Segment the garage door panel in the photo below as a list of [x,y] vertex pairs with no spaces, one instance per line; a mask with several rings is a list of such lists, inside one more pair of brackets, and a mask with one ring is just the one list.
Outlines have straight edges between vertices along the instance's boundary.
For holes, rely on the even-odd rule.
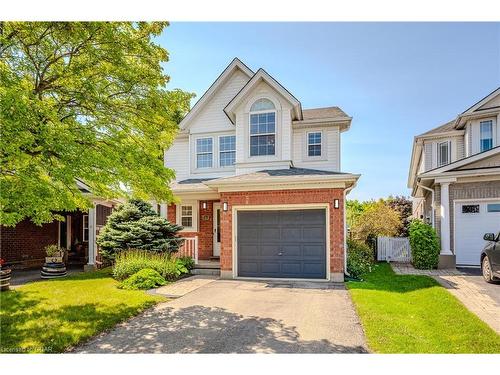
[[271,227],[260,227],[260,231],[259,242],[280,242],[281,234],[281,229],[279,226],[273,227],[275,226]]
[[[238,225],[237,229],[238,247],[237,251],[238,267],[238,275],[245,277],[305,278],[315,278],[322,279],[326,278],[326,218],[324,209],[312,209],[308,210],[245,211],[238,213],[237,221]],[[240,241],[243,237],[244,241]]]
[[324,242],[325,234],[325,228],[323,227],[308,227],[302,229],[302,235],[304,240],[307,241]]
[[286,245],[282,245],[280,249],[282,254],[281,256],[290,257],[296,257],[300,258],[302,254],[301,253],[301,245],[285,244]]
[[246,226],[248,227],[243,227],[241,231],[239,231],[238,236],[238,240],[242,243],[249,242],[254,243],[256,239],[259,235],[259,229],[254,227]]
[[324,257],[324,250],[325,250],[323,245],[312,245],[307,244],[302,246],[303,250],[303,254],[308,258],[318,258],[320,259]]
[[281,237],[286,240],[289,241],[301,240],[302,236],[302,227],[298,226],[291,226],[283,228],[282,229]]

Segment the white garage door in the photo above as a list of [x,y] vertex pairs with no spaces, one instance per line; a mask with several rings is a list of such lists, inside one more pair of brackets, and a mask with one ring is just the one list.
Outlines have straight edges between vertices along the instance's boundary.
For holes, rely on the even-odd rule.
[[484,201],[463,201],[455,203],[455,247],[456,261],[457,265],[469,265],[480,266],[480,254],[485,244],[483,238],[484,234],[489,232],[498,233],[500,230],[500,197],[499,199]]

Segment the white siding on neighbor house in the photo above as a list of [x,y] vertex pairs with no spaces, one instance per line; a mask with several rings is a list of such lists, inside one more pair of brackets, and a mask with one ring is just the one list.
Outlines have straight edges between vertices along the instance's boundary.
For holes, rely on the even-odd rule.
[[425,171],[432,169],[432,143],[426,141],[424,144],[424,149],[425,167],[424,165]]
[[[293,155],[292,160],[295,167],[303,168],[318,169],[333,171],[341,171],[340,158],[340,132],[338,126],[324,126],[322,127],[315,127],[295,129],[293,131]],[[308,135],[306,135],[311,132],[321,132],[322,136],[322,155],[317,157],[309,157],[307,145]]]
[[189,141],[187,137],[182,138],[177,138],[169,149],[165,151],[164,156],[164,165],[176,171],[176,180],[180,180],[184,179],[188,177],[190,173],[189,168]]
[[444,142],[450,142],[450,163],[458,160],[464,157],[463,154],[464,150],[463,141],[463,136],[456,136],[452,137],[445,137],[426,140],[424,144],[425,171],[439,167],[438,166],[438,144]]
[[227,117],[223,110],[226,106],[248,81],[249,77],[239,70],[236,70],[221,86],[213,95],[213,96],[205,105],[195,117],[191,121],[190,130],[190,134],[234,130],[234,126]]

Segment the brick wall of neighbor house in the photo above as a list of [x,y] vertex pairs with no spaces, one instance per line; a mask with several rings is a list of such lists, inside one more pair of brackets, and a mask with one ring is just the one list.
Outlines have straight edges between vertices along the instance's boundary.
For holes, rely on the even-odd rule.
[[500,181],[488,181],[465,183],[456,183],[450,184],[449,192],[450,216],[450,228],[451,238],[450,240],[452,253],[454,250],[454,201],[464,199],[475,199],[498,198],[500,197]]
[[44,261],[45,254],[44,247],[50,244],[58,244],[58,222],[56,221],[38,226],[28,220],[24,220],[13,227],[0,226],[0,252],[1,256],[8,264],[12,264],[16,268],[22,268],[37,267],[41,265]]
[[[198,232],[182,232],[181,235],[187,237],[191,237],[198,236],[198,259],[203,260],[209,260],[213,255],[213,203],[218,201],[199,201]],[[176,223],[176,205],[169,205],[167,212],[167,219],[171,222]],[[207,208],[203,210],[202,206],[203,202],[207,202]]]
[[[221,202],[227,202],[229,207],[227,211],[221,211],[221,255],[220,259],[222,271],[231,271],[233,259],[232,222],[232,207],[235,205],[265,205],[321,203],[329,203],[330,207],[330,272],[335,273],[343,273],[344,261],[344,248],[343,189],[308,189],[306,190],[287,190],[265,191],[239,192],[231,192],[221,193]],[[333,205],[334,199],[339,199],[340,204],[339,209],[334,209]]]

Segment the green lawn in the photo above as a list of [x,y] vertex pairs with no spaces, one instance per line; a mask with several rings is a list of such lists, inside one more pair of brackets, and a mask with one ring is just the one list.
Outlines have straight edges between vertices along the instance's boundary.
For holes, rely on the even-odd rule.
[[395,275],[389,264],[381,263],[376,266],[374,271],[366,276],[363,282],[348,281],[347,285],[361,320],[371,351],[379,353],[500,353],[500,337],[488,326],[463,306],[460,302],[433,279],[426,276]]
[[30,283],[13,290],[0,293],[0,352],[60,352],[113,326],[164,299],[160,297],[148,295],[143,291],[133,291],[117,289],[117,282],[111,278],[110,270],[101,270],[96,272],[84,273],[62,279]]

